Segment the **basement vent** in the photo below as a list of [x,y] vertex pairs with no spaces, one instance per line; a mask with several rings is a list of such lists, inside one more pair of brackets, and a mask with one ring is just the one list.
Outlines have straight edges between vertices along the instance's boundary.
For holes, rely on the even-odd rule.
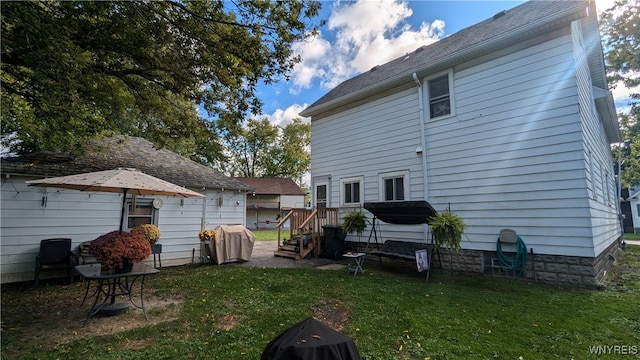
[[493,20],[496,20],[504,16],[505,14],[506,16],[506,10],[504,10],[498,13],[493,16]]

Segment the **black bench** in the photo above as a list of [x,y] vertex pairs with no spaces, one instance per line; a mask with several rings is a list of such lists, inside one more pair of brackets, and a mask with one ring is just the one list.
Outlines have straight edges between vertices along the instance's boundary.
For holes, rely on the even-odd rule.
[[[388,258],[409,261],[416,261],[416,257],[415,255],[416,251],[426,249],[427,251],[427,257],[430,264],[427,268],[427,280],[428,280],[433,258],[434,245],[432,244],[413,242],[393,240],[386,240],[381,250],[372,250],[369,254],[378,256],[380,261],[383,256]],[[438,257],[439,268],[442,269],[439,250],[435,249]]]
[[381,249],[371,251],[370,254],[378,256],[410,261],[416,261],[415,251],[420,250],[427,249],[429,252],[433,250],[433,245],[430,244],[413,242],[392,240],[386,240]]

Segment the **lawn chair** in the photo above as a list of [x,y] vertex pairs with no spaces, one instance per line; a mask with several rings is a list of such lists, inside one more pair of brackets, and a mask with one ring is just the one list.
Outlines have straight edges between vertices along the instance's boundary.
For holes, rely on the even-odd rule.
[[38,287],[40,272],[49,271],[57,271],[66,270],[70,285],[73,281],[73,277],[74,255],[71,251],[71,244],[72,240],[69,238],[55,238],[53,239],[46,239],[41,241],[40,246],[39,254],[36,258],[34,282],[34,287]]

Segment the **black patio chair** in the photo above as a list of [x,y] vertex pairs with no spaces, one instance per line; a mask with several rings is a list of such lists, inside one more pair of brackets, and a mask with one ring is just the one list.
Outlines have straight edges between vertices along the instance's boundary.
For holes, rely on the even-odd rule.
[[51,239],[41,240],[39,254],[36,258],[35,268],[34,287],[39,287],[39,277],[41,272],[50,271],[59,271],[66,270],[70,285],[73,283],[73,277],[74,255],[71,250],[71,246],[72,240],[69,238],[55,238]]

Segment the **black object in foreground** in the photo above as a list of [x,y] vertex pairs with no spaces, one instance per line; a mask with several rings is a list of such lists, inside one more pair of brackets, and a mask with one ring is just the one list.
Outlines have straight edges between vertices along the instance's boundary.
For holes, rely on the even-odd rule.
[[261,360],[360,360],[361,358],[353,340],[348,336],[336,331],[313,318],[309,317],[286,330],[270,342],[262,353]]

